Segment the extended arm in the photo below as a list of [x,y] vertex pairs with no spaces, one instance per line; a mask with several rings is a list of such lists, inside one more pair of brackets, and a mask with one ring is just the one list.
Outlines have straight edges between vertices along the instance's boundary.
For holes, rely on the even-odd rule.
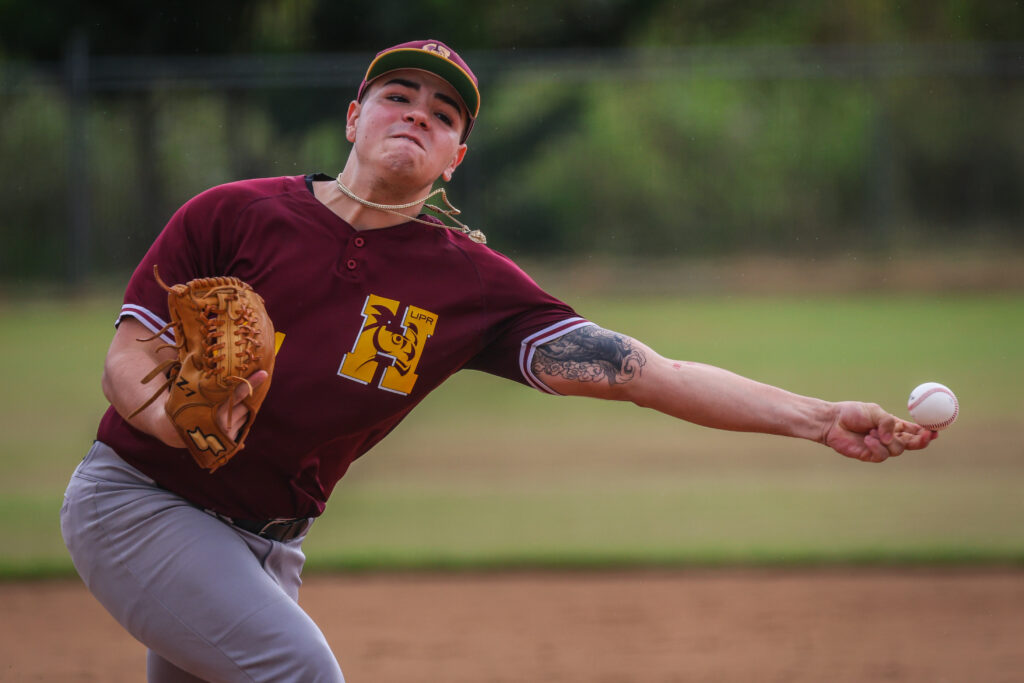
[[862,460],[878,462],[909,449],[923,448],[936,434],[896,418],[873,404],[850,402],[834,403],[799,395],[734,374],[724,369],[699,363],[665,359],[637,340],[593,325],[576,330],[537,348],[532,359],[532,372],[557,393],[628,401],[704,426],[726,430],[756,432],[802,438],[826,444],[841,454]]

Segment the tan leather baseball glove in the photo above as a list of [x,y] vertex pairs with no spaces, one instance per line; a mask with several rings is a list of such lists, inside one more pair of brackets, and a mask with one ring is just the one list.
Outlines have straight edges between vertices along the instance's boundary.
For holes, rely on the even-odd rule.
[[[158,348],[176,348],[179,357],[163,362],[141,380],[146,384],[162,373],[168,378],[158,391],[129,417],[143,410],[168,389],[165,410],[198,465],[213,472],[225,464],[241,449],[271,384],[274,362],[274,329],[262,299],[249,285],[234,277],[213,277],[192,280],[185,284],[165,285],[154,265],[155,280],[168,292],[168,304],[171,321],[153,339],[169,329],[174,329],[176,343]],[[217,415],[223,409],[229,410],[237,388],[248,383],[247,377],[260,370],[268,372],[268,379],[255,388],[249,385],[249,393],[242,401],[249,413],[246,422],[235,435],[224,433]]]

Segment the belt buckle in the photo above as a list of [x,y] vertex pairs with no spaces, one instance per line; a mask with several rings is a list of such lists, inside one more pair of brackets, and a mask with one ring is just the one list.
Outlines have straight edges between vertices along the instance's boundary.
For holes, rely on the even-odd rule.
[[274,527],[283,526],[289,527],[277,540],[283,542],[291,540],[297,536],[301,531],[306,520],[302,519],[279,518],[268,521],[259,531],[257,535],[263,536]]
[[290,522],[286,519],[279,518],[277,519],[269,520],[256,534],[262,536],[271,528]]

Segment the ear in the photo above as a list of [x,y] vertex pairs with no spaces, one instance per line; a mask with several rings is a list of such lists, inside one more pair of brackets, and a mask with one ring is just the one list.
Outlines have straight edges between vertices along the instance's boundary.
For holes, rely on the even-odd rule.
[[357,123],[361,110],[361,103],[357,101],[351,101],[348,108],[346,119],[346,138],[350,143],[354,143]]
[[466,144],[460,144],[451,163],[442,173],[442,178],[447,182],[451,180],[455,170],[462,162],[468,149]]

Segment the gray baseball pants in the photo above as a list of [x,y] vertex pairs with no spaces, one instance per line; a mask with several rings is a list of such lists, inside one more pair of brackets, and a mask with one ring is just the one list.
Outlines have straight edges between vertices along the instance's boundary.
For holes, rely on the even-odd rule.
[[129,633],[148,647],[147,664],[148,680],[153,683],[188,682],[343,682],[342,672],[322,632],[297,603],[304,557],[300,537],[285,543],[265,539],[227,524],[168,491],[119,458],[109,447],[97,441],[74,473],[66,491],[61,512],[61,529],[76,569],[93,595]]

